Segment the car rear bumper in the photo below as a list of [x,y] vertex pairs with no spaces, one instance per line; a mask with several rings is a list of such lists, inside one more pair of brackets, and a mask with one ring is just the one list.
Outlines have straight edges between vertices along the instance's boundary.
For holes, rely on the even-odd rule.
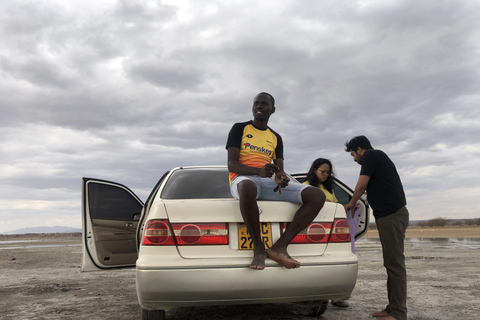
[[233,267],[166,269],[139,266],[137,260],[137,292],[140,305],[145,309],[150,310],[162,309],[166,307],[175,307],[209,305],[267,303],[275,303],[337,299],[341,299],[349,296],[353,290],[357,279],[358,264],[356,260],[343,263],[320,265],[304,265],[298,269],[286,269],[280,266],[268,266],[263,271],[253,270],[247,267]]

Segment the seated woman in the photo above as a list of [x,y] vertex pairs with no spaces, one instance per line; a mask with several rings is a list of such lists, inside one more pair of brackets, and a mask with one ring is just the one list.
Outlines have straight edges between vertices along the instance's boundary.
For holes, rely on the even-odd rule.
[[[326,197],[326,201],[331,202],[338,202],[333,189],[334,179],[333,167],[330,160],[322,158],[317,158],[312,164],[307,174],[306,181],[303,183],[309,185],[318,187],[325,193]],[[331,302],[334,306],[341,307],[349,307],[348,298],[342,300],[332,300]]]
[[334,178],[333,168],[330,160],[322,158],[317,158],[312,164],[307,174],[304,184],[315,186],[321,189],[325,193],[326,197],[326,201],[331,202],[338,202],[333,189],[334,181],[333,176]]

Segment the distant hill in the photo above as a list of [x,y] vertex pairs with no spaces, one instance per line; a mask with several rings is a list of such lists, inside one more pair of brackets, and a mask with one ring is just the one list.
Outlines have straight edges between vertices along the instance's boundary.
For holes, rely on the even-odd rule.
[[40,227],[36,227],[24,228],[11,231],[2,233],[3,234],[23,234],[36,233],[34,234],[41,233],[69,233],[82,232],[82,229],[68,227],[60,226],[49,227],[47,226],[42,226]]

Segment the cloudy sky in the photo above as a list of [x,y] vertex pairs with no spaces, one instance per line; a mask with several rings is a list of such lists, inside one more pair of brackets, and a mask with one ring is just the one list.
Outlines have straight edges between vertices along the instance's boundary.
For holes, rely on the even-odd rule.
[[250,120],[252,98],[260,91],[270,92],[276,99],[277,110],[268,123],[284,138],[286,172],[305,172],[316,157],[326,157],[332,160],[338,177],[353,188],[360,168],[344,150],[344,142],[359,134],[367,135],[375,148],[386,151],[395,163],[403,181],[412,220],[436,218],[478,218],[480,186],[480,1],[348,0],[216,1],[212,0],[124,1],[51,1],[16,0],[0,2],[0,233],[26,227],[47,226],[81,227],[81,177],[92,177],[119,182],[129,186],[143,201],[164,172],[176,166],[226,164],[225,138],[234,122]]

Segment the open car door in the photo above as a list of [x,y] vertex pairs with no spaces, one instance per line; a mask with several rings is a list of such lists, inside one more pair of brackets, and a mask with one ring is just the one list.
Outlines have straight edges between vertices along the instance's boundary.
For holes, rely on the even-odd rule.
[[[355,239],[357,240],[363,236],[368,230],[370,209],[366,201],[360,198],[358,205],[358,215],[356,220],[355,235]],[[344,205],[348,203],[351,199],[353,194],[353,190],[334,177],[334,183],[333,190],[337,199],[340,204]],[[295,178],[298,182],[303,183],[306,179],[306,173],[300,173],[290,175]]]
[[138,255],[136,240],[137,228],[143,207],[143,202],[129,189],[121,184],[97,179],[82,178],[82,264],[81,271],[91,271],[116,267],[134,266]]

